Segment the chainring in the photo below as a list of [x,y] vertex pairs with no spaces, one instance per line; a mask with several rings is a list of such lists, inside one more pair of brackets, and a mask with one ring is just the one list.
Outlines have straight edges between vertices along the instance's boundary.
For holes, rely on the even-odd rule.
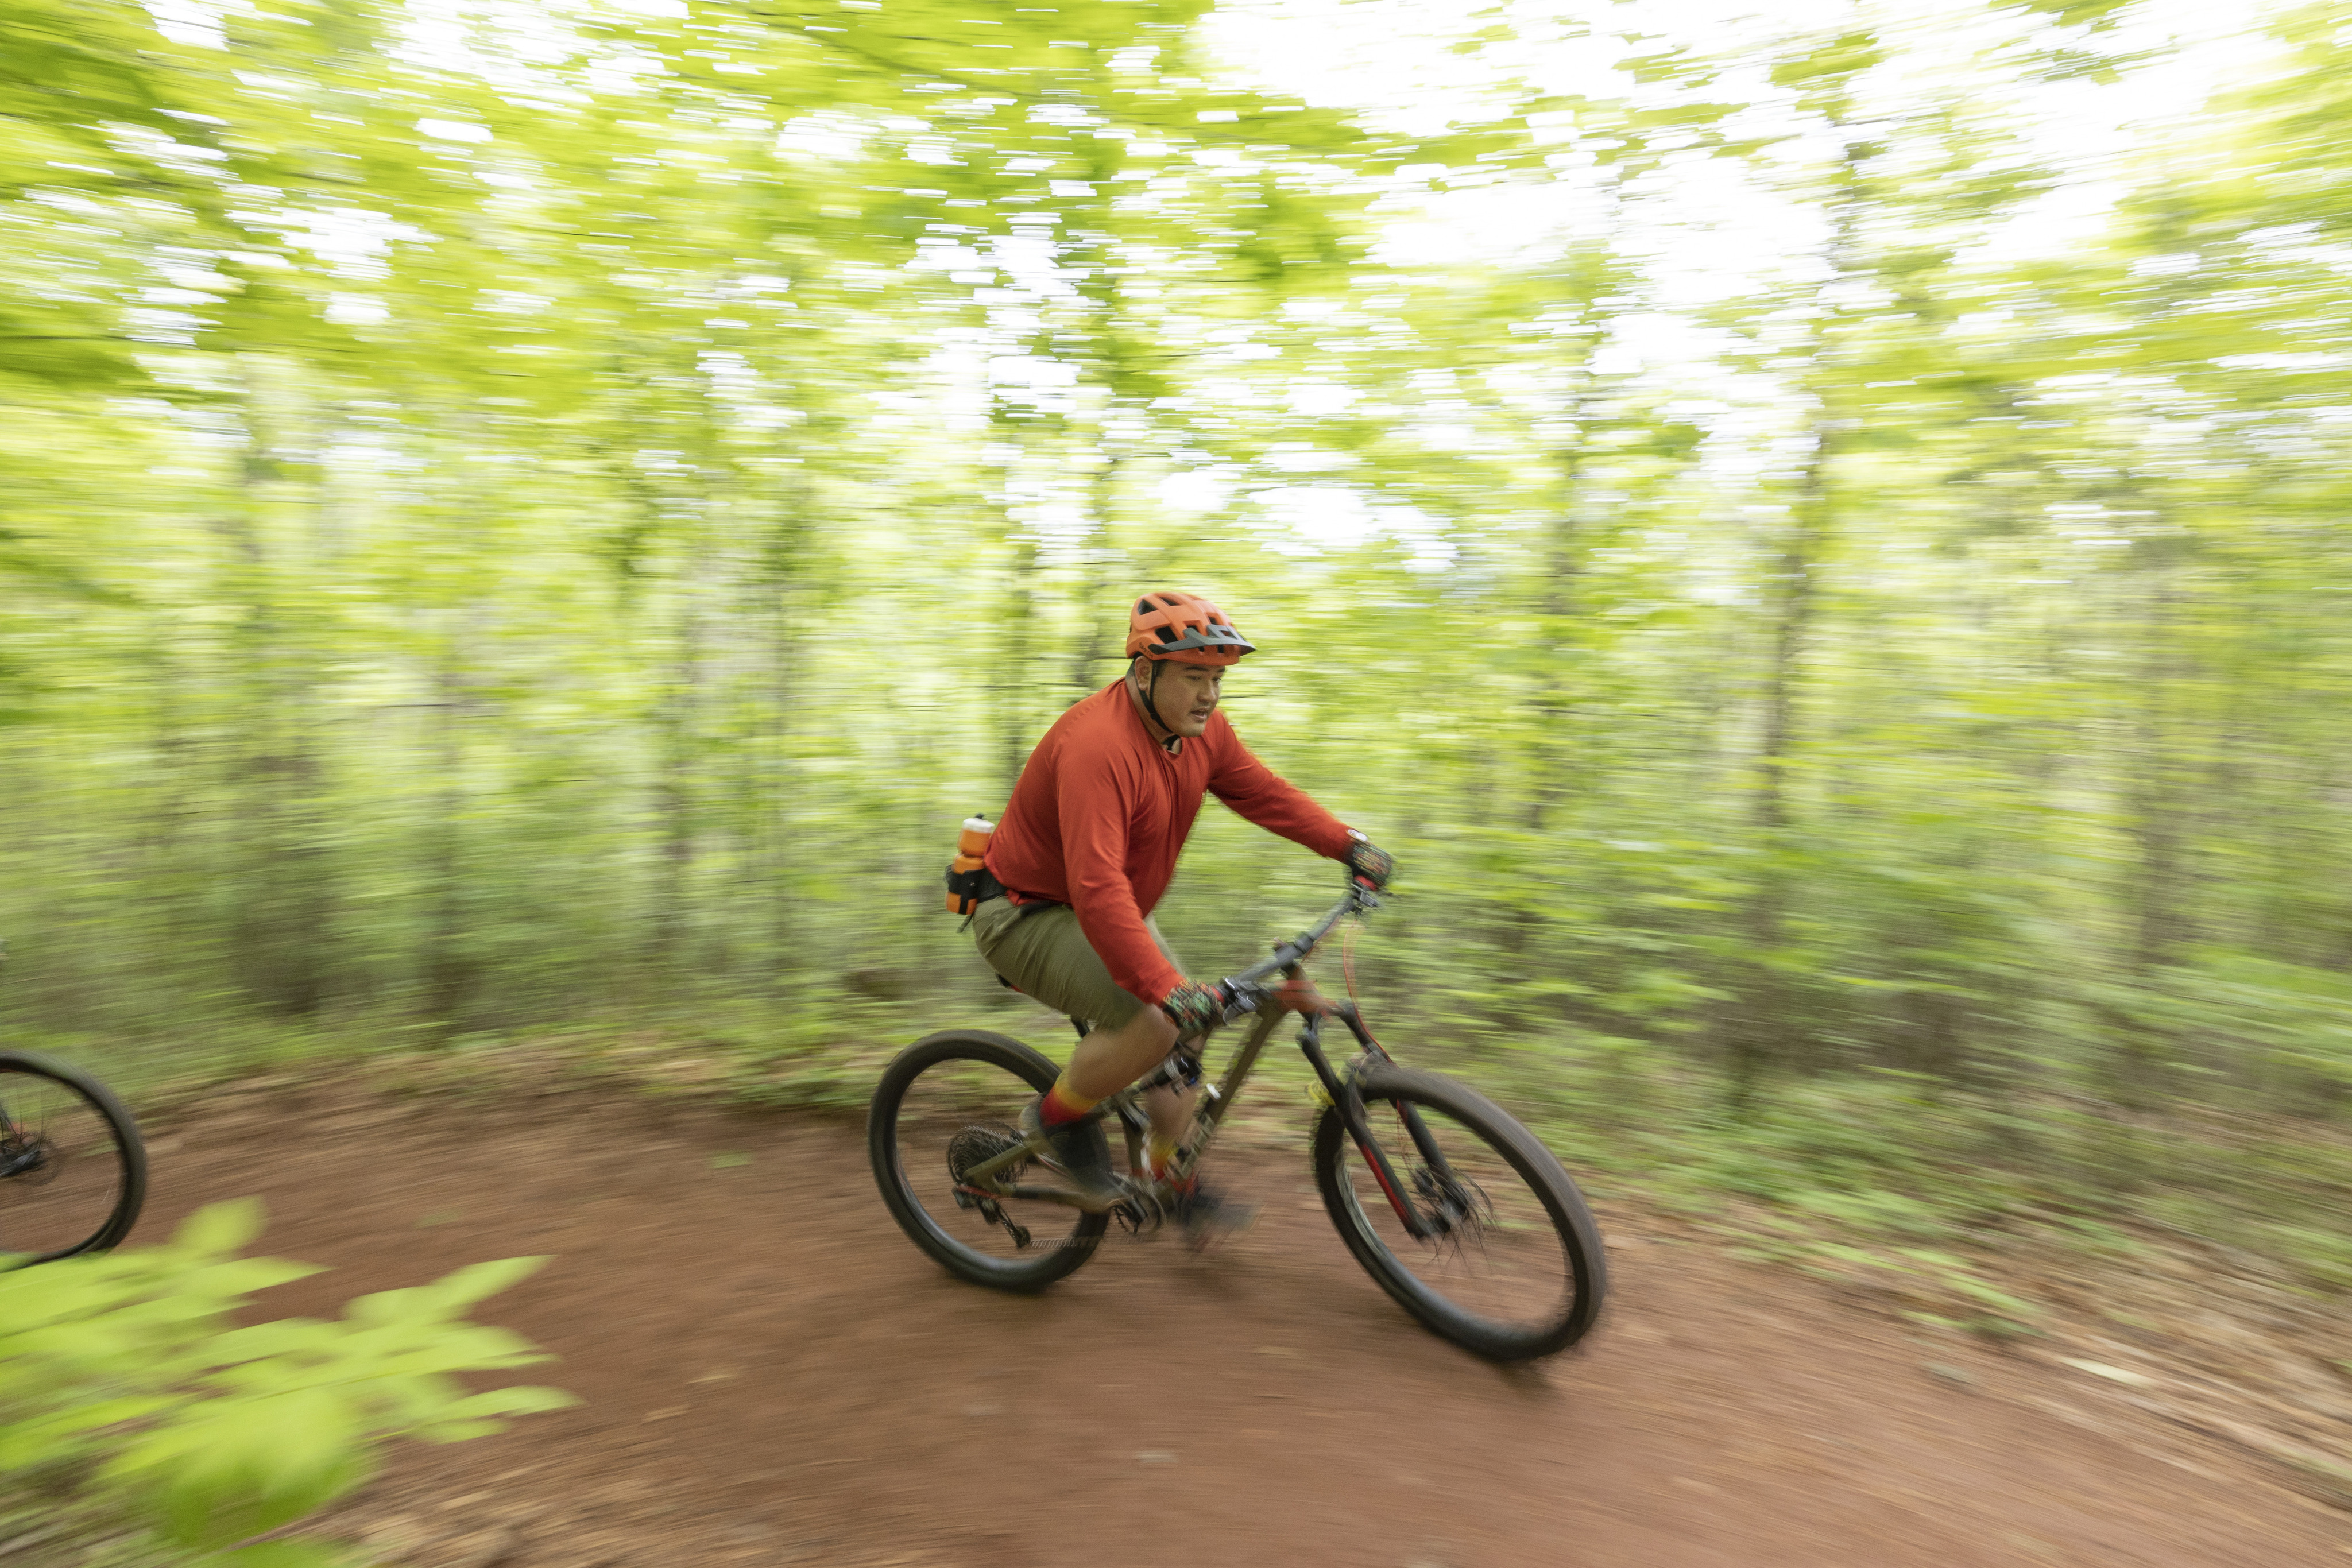
[[1166,1207],[1148,1187],[1130,1184],[1128,1195],[1109,1210],[1110,1217],[1134,1238],[1141,1239],[1154,1234],[1160,1229],[1167,1218]]

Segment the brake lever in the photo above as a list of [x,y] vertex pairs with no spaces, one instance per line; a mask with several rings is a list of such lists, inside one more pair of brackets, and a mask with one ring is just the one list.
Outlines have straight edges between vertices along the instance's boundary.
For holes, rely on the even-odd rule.
[[1267,992],[1265,987],[1228,980],[1221,985],[1228,998],[1222,1020],[1229,1023],[1243,1016],[1255,1012]]

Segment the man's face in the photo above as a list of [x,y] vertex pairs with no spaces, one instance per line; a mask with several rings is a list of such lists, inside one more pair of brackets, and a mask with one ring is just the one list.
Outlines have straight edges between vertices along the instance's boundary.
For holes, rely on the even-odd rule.
[[[1160,722],[1180,737],[1202,737],[1220,699],[1223,669],[1167,661],[1160,664],[1155,702]],[[1139,674],[1142,692],[1152,691],[1150,667],[1147,664]]]

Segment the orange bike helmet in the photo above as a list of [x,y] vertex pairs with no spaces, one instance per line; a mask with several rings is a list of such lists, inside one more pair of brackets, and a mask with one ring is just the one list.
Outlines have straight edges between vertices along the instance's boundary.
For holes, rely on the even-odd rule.
[[1254,649],[1216,605],[1194,594],[1160,590],[1143,595],[1132,608],[1126,654],[1212,667],[1230,666]]

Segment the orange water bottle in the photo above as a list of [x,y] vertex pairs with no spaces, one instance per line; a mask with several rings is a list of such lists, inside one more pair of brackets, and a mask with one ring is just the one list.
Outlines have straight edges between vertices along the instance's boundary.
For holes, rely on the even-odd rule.
[[986,852],[995,825],[984,817],[975,816],[965,820],[958,840],[958,852],[948,871],[946,906],[952,914],[970,915],[982,899]]

